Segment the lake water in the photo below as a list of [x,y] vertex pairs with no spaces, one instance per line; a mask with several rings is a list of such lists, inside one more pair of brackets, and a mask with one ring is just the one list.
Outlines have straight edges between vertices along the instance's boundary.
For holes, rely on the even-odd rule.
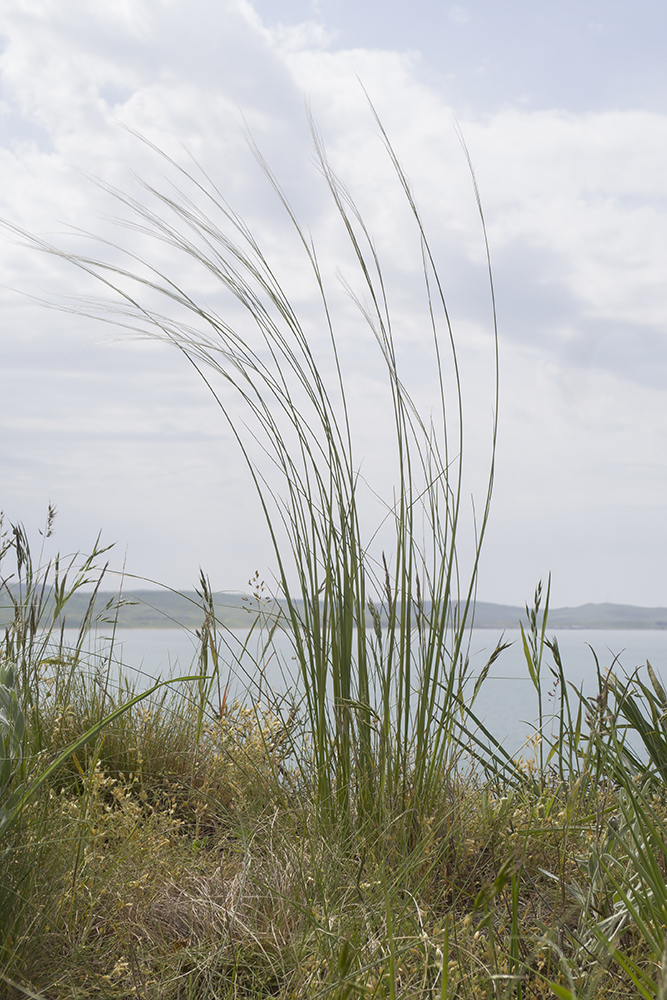
[[[667,682],[667,631],[631,630],[564,630],[556,632],[566,679],[586,694],[597,694],[597,677],[594,659],[589,646],[595,650],[603,671],[618,657],[615,669],[619,674],[630,673],[649,660],[663,683]],[[527,672],[519,630],[504,630],[505,640],[514,643],[496,660],[475,702],[475,713],[510,753],[516,753],[532,732],[537,722],[537,698]],[[155,678],[196,673],[197,638],[190,633],[176,629],[118,629],[115,636],[114,661],[123,663],[124,672],[136,681],[137,688],[146,687]],[[248,633],[240,630],[229,633],[228,648],[220,652],[227,665],[241,665],[240,676],[230,675],[230,700],[259,681],[280,691],[294,685],[294,665],[286,636],[277,642],[278,653],[261,661],[261,669],[255,664],[259,657],[257,641],[252,637],[244,656],[243,645],[248,642]],[[471,685],[495,647],[501,631],[480,629],[472,632],[470,648]],[[551,715],[557,705],[548,696],[553,689],[553,677],[548,667],[552,660],[550,652],[545,650],[543,669],[543,693],[544,715]],[[92,649],[102,651],[109,646],[104,634],[100,632]],[[223,671],[223,684],[228,677]]]

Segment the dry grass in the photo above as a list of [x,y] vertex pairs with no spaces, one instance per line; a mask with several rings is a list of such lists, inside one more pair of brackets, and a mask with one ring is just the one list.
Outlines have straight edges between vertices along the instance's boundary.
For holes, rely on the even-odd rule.
[[[590,766],[594,733],[579,745],[581,769],[563,781],[555,764],[540,770],[537,744],[505,783],[470,767],[460,746],[453,765],[443,766],[429,812],[417,807],[394,823],[324,826],[307,772],[316,762],[295,707],[248,703],[201,705],[199,680],[138,703],[59,765],[2,841],[4,867],[0,884],[0,952],[7,997],[35,995],[54,1000],[88,997],[199,998],[432,997],[525,999],[545,997],[626,998],[659,996],[657,954],[640,922],[652,922],[655,893],[637,882],[648,846],[665,874],[667,855],[660,857],[667,807],[660,785],[643,786],[638,774],[624,790],[614,767]],[[73,672],[65,654],[34,672],[42,689],[26,717],[25,748],[39,738],[40,753],[25,758],[33,779],[64,748],[78,740],[109,706],[95,672],[78,671],[68,684],[48,671]],[[598,932],[619,908],[618,878],[644,892],[642,912],[624,919],[606,947]],[[134,693],[121,684],[113,691],[113,705]],[[409,774],[402,801],[412,802]],[[642,804],[644,820],[631,811]]]
[[[313,809],[293,791],[290,808],[276,794],[274,765],[261,724],[276,725],[264,715],[246,710],[232,713],[212,729],[211,740],[221,749],[210,757],[210,772],[196,768],[197,782],[186,789],[182,775],[163,776],[174,791],[150,801],[136,776],[123,782],[94,766],[74,788],[50,791],[33,804],[8,844],[4,892],[15,892],[12,919],[4,921],[3,964],[6,975],[49,998],[139,996],[148,998],[369,996],[440,997],[519,996],[554,996],[546,981],[568,983],[560,953],[573,962],[582,913],[566,886],[586,877],[589,856],[600,844],[605,826],[591,803],[590,789],[558,787],[494,797],[477,777],[461,777],[443,787],[442,808],[427,820],[409,857],[393,849],[391,830],[378,830],[355,847],[320,837]],[[577,973],[582,996],[633,997],[635,988],[607,963],[580,963]],[[256,777],[264,770],[264,781],[249,782],[246,767],[236,765],[225,748],[244,746]],[[442,970],[446,955],[448,976],[444,991]]]

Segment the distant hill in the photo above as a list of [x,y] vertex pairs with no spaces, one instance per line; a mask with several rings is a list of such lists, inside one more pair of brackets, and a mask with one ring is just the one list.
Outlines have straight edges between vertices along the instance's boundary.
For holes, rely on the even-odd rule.
[[[650,608],[628,605],[607,603],[597,604],[590,603],[575,607],[553,608],[549,610],[548,623],[550,629],[667,629],[667,608],[661,607]],[[526,613],[523,607],[488,603],[478,601],[475,608],[475,626],[479,628],[518,628],[520,622],[526,625]]]
[[[118,626],[124,628],[201,628],[204,614],[195,591],[178,593],[167,590],[143,589],[125,595],[117,613]],[[667,629],[667,608],[651,608],[607,603],[589,605],[551,609],[549,613],[549,629]],[[213,595],[216,614],[220,622],[229,628],[247,628],[254,622],[259,609],[257,601],[254,597],[236,592],[220,592]],[[526,624],[525,608],[478,601],[475,608],[474,625],[478,628],[501,629],[518,628],[520,622]],[[91,594],[78,592],[69,601],[66,607],[65,622],[67,626],[79,627],[91,598]],[[99,592],[93,614],[101,620],[114,620],[118,594],[110,592]],[[8,623],[11,617],[11,608],[0,606],[0,625]],[[271,601],[262,605],[262,610],[271,611]]]
[[[205,617],[200,600],[194,591],[177,592],[151,589],[124,594],[119,607],[117,592],[98,592],[94,605],[93,616],[96,620],[108,622],[116,621],[119,628],[201,628]],[[257,616],[258,606],[256,599],[248,595],[233,592],[213,594],[216,616],[220,622],[230,628],[249,628]],[[65,625],[71,627],[79,627],[88,609],[92,594],[79,591],[68,600],[64,615]],[[5,597],[5,606],[0,606],[0,625],[9,623],[11,617],[11,609],[7,607]]]

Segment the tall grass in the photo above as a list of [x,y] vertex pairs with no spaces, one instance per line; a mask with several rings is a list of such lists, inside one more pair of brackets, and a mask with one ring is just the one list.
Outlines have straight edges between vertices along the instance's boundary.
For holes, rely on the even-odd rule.
[[[164,157],[182,185],[162,190],[146,185],[142,202],[113,190],[112,194],[130,211],[131,227],[193,261],[244,309],[247,321],[233,325],[188,295],[174,275],[163,274],[148,261],[117,263],[94,255],[64,255],[118,294],[114,321],[174,344],[199,372],[213,394],[247,464],[273,545],[276,587],[298,666],[313,760],[303,761],[303,780],[309,782],[323,823],[348,830],[397,826],[409,841],[411,824],[429,815],[456,756],[454,740],[467,670],[466,630],[471,624],[479,558],[489,516],[497,429],[498,343],[491,271],[489,267],[490,319],[496,372],[487,485],[475,529],[470,564],[462,577],[457,552],[463,510],[463,397],[456,346],[443,288],[425,228],[407,179],[379,120],[374,118],[412,220],[421,253],[425,312],[430,329],[437,390],[431,414],[420,413],[399,371],[389,298],[381,263],[368,229],[351,196],[330,165],[320,134],[310,123],[317,162],[356,264],[363,292],[356,296],[390,391],[397,473],[394,496],[384,502],[393,529],[391,551],[378,553],[361,529],[359,464],[329,294],[315,247],[259,151],[254,152],[297,236],[321,305],[317,336],[329,339],[329,360],[323,365],[271,263],[244,222],[230,209],[203,172],[190,172]],[[173,319],[153,307],[156,295],[192,320]],[[257,441],[279,484],[255,461],[253,446]],[[484,219],[471,167],[472,184],[488,259]],[[225,385],[225,393],[216,391],[215,376]]]

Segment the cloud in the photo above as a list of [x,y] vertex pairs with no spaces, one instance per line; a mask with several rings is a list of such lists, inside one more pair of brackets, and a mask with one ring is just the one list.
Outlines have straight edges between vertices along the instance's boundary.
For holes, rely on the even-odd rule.
[[[125,210],[78,169],[142,198],[150,197],[131,179],[132,172],[163,188],[183,178],[118,122],[135,130],[192,170],[186,147],[250,224],[285,280],[316,346],[320,312],[307,263],[273,191],[248,151],[244,128],[249,128],[314,240],[341,334],[364,473],[390,487],[390,448],[374,345],[337,278],[338,270],[362,294],[342,229],[313,164],[303,103],[310,102],[331,159],[365,216],[382,259],[407,381],[427,410],[429,326],[424,304],[418,235],[360,86],[366,86],[408,175],[438,261],[460,346],[466,393],[471,468],[483,468],[489,448],[490,306],[480,221],[448,94],[423,78],[418,52],[334,49],[327,34],[314,25],[268,30],[246,3],[168,0],[145,0],[109,5],[10,0],[5,8],[0,66],[0,216],[69,247],[91,246],[66,224],[93,231],[151,261],[225,316],[239,316],[209,273],[137,230],[118,229],[112,218]],[[664,293],[667,116],[640,110],[579,114],[506,108],[493,114],[457,115],[479,181],[494,262],[502,343],[502,419],[496,517],[504,527],[485,597],[518,601],[534,585],[535,557],[508,571],[508,554],[535,511],[564,511],[562,532],[596,520],[590,511],[605,506],[607,539],[613,531],[612,507],[619,512],[667,502],[664,432],[656,416],[665,409],[667,298]],[[135,568],[144,560],[153,575],[184,585],[196,577],[198,563],[216,563],[216,586],[241,586],[266,554],[251,521],[242,464],[232,453],[213,403],[174,351],[112,337],[110,329],[35,306],[12,289],[44,296],[94,294],[97,286],[56,259],[19,248],[8,239],[0,248],[3,364],[0,376],[0,422],[6,509],[37,522],[48,498],[58,501],[69,539],[81,525],[130,542]],[[654,587],[655,603],[667,600],[658,569],[648,568],[640,600]],[[581,566],[571,553],[572,569],[560,568],[573,593]],[[620,582],[615,599],[633,599]]]
[[466,8],[457,5],[449,8],[448,15],[451,22],[458,25],[462,25],[466,23],[470,20],[470,11]]

